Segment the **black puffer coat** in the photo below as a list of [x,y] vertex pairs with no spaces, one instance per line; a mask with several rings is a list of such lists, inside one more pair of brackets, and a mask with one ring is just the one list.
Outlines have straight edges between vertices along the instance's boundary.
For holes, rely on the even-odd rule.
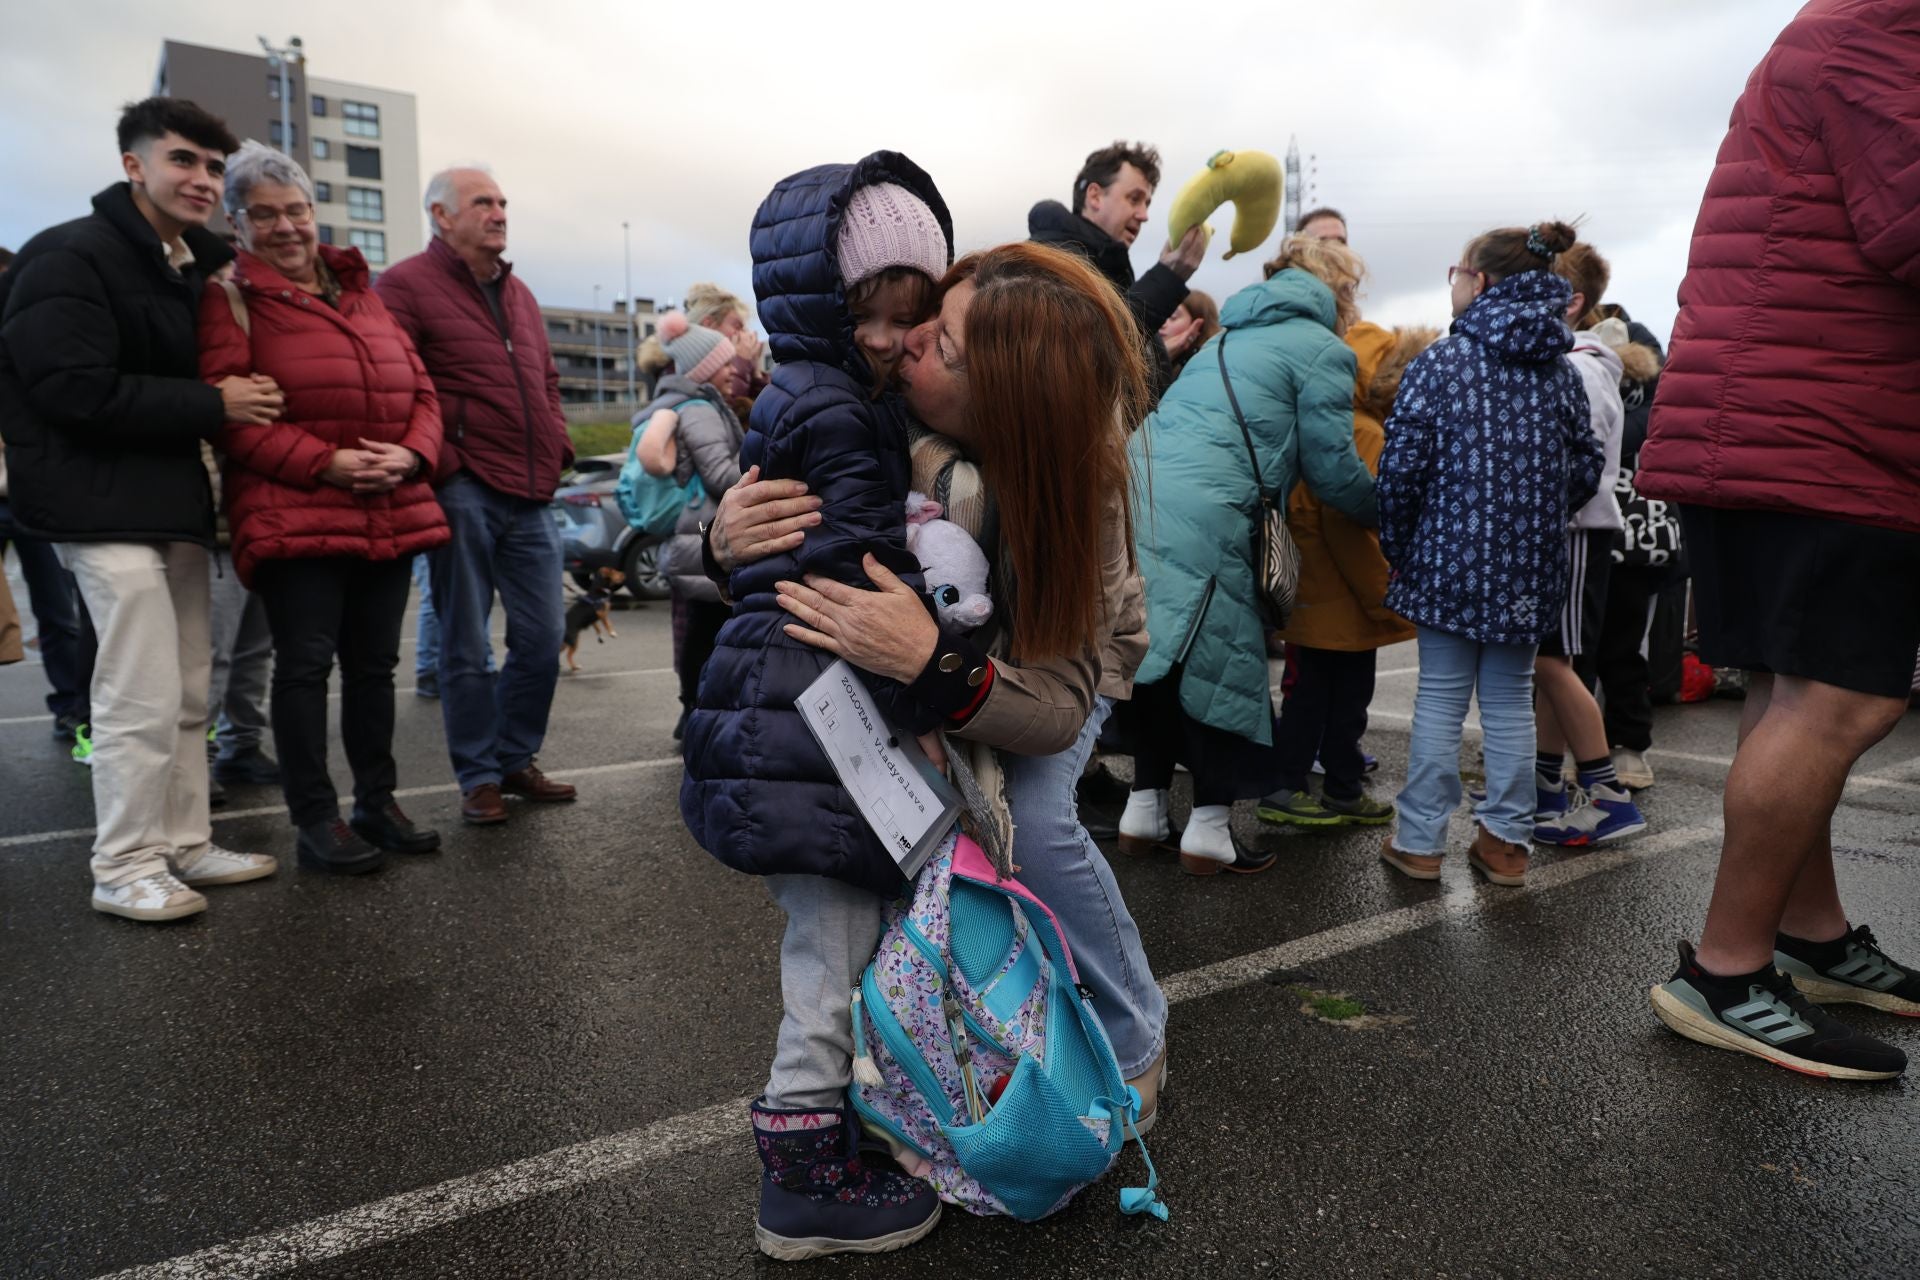
[[134,205],[129,184],[119,183],[93,197],[93,214],[43,231],[28,242],[0,283],[0,434],[6,442],[13,515],[21,531],[56,541],[194,541],[214,545],[215,506],[200,445],[216,436],[225,421],[221,393],[199,379],[196,331],[197,302],[206,278],[235,257],[223,239],[197,227],[183,237],[195,260],[180,272],[171,267],[159,236]]
[[1189,293],[1189,286],[1168,267],[1158,263],[1136,281],[1127,246],[1058,201],[1048,200],[1037,203],[1029,213],[1029,232],[1031,241],[1075,252],[1088,259],[1123,295],[1140,331],[1143,351],[1147,357],[1152,405],[1157,403],[1177,372],[1158,331]]
[[[823,874],[889,895],[903,887],[899,870],[859,813],[796,709],[795,700],[834,661],[831,655],[788,638],[782,629],[791,619],[776,603],[775,583],[811,574],[869,587],[861,558],[870,552],[919,591],[924,589],[917,562],[904,544],[904,504],[910,480],[905,407],[894,394],[874,399],[872,370],[856,347],[834,245],[847,200],[857,188],[879,182],[898,183],[926,201],[952,244],[951,219],[928,175],[902,155],[880,151],[853,165],[826,165],[779,182],[755,215],[751,235],[755,295],[777,367],[754,404],[740,467],[761,466],[763,479],[801,478],[824,503],[822,524],[810,530],[801,549],[737,569],[729,582],[736,609],[706,666],[685,736],[686,773],[681,792],[682,815],[699,844],[728,865],[751,874]],[[939,720],[892,682],[869,676],[867,682],[889,723],[899,732],[923,733]]]

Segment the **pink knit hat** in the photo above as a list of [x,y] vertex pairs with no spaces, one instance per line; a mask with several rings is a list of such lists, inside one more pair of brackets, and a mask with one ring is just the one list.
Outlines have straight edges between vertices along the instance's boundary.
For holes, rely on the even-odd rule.
[[843,286],[849,288],[891,266],[916,268],[937,282],[945,273],[950,263],[948,242],[936,216],[924,200],[898,184],[885,182],[859,187],[849,199],[839,229],[836,249]]
[[676,372],[697,384],[708,383],[735,354],[735,345],[717,331],[698,326],[690,326],[684,314],[678,311],[669,313],[661,320],[657,336],[662,346],[674,361]]

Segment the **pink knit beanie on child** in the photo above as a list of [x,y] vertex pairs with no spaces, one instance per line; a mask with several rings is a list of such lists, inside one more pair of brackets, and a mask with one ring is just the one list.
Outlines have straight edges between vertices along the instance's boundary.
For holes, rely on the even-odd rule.
[[935,215],[925,201],[898,184],[883,182],[860,187],[849,198],[838,232],[836,249],[843,287],[849,288],[890,267],[913,267],[937,282],[945,273],[950,263],[948,241]]
[[657,336],[662,346],[673,360],[676,372],[696,384],[708,383],[735,354],[734,344],[717,331],[699,326],[691,326],[683,312],[670,312],[661,319]]

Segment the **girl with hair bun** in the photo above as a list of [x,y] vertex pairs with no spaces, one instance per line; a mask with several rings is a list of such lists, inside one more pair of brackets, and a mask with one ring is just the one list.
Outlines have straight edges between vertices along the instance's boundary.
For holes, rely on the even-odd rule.
[[1377,485],[1381,547],[1394,573],[1385,606],[1417,626],[1420,670],[1406,787],[1398,797],[1398,827],[1381,848],[1384,860],[1414,879],[1439,879],[1450,816],[1460,802],[1459,749],[1468,703],[1478,691],[1488,790],[1474,810],[1478,828],[1469,861],[1495,884],[1523,884],[1535,819],[1533,673],[1537,645],[1557,624],[1568,580],[1568,516],[1596,493],[1605,455],[1592,431],[1581,376],[1563,357],[1575,346],[1565,315],[1573,290],[1553,270],[1556,258],[1576,243],[1574,228],[1560,221],[1490,231],[1471,240],[1448,274],[1455,317],[1451,332],[1409,365],[1388,423]]

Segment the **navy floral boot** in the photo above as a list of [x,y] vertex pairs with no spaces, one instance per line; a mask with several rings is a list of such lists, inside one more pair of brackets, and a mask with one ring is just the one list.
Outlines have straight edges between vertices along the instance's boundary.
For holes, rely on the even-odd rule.
[[760,1251],[777,1260],[798,1261],[841,1253],[876,1253],[901,1249],[927,1235],[938,1222],[942,1205],[934,1191],[921,1180],[866,1165],[857,1151],[858,1127],[845,1111],[789,1111],[769,1109],[758,1099],[750,1109],[763,1172],[755,1236]]

